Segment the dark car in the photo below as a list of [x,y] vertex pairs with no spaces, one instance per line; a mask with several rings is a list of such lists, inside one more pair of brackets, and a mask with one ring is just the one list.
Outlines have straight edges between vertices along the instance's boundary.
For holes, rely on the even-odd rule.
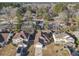
[[21,48],[20,46],[17,50],[17,53],[20,53],[21,49]]
[[25,47],[23,48],[22,48],[21,52],[21,56],[26,56],[27,54],[27,48]]
[[28,55],[27,47],[19,47],[17,50],[17,54],[15,55],[26,56]]

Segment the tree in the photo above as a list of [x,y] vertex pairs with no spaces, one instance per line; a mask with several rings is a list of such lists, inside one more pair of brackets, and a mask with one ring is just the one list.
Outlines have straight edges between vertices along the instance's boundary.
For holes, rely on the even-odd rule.
[[74,18],[75,20],[78,24],[79,27],[79,16],[75,16]]
[[4,7],[10,7],[8,6],[15,7],[20,7],[20,3],[0,3],[0,9]]
[[36,13],[37,13],[37,17],[44,18],[42,19],[49,20],[50,18],[50,17],[46,8],[39,8]]
[[76,46],[77,48],[79,44],[79,38],[78,38],[71,32],[66,32],[68,35],[72,37],[75,41],[74,42]]
[[16,32],[20,31],[21,27],[23,21],[22,20],[23,17],[22,16],[18,11],[16,15],[17,17],[17,22],[16,26],[15,31],[18,31]]
[[43,16],[44,19],[48,21],[50,18],[51,17],[47,14],[49,13],[44,13]]
[[77,4],[73,7],[76,9],[79,9],[79,4]]
[[76,40],[77,45],[79,45],[79,39]]
[[27,14],[28,19],[31,20],[32,20],[32,12],[28,10],[27,10],[25,14],[26,16]]
[[55,5],[53,9],[53,10],[55,13],[59,13],[59,12],[63,11],[64,5],[63,3],[59,3]]
[[37,17],[42,17],[43,13],[42,9],[37,9],[36,13],[37,15]]

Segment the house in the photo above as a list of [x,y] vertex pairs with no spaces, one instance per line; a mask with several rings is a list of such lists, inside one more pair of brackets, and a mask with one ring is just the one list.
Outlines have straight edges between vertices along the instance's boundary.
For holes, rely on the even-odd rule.
[[41,37],[40,35],[39,41],[43,46],[44,48],[47,44],[51,44],[49,43],[53,42],[52,33],[50,30],[42,30],[41,33]]
[[0,11],[0,15],[6,14],[7,12],[7,8],[3,7]]
[[73,14],[77,17],[79,17],[79,10],[78,8],[77,12],[76,12]]
[[0,32],[4,31],[2,30],[7,30],[9,27],[8,28],[9,24],[0,24],[0,29],[1,31]]
[[24,41],[28,41],[28,37],[26,37],[26,35],[24,31],[22,31],[15,33],[15,34],[12,39],[12,43],[17,45],[18,44],[23,42]]
[[36,28],[39,29],[44,29],[44,19],[33,19],[33,22],[34,20],[36,24]]
[[10,30],[12,27],[12,23],[8,20],[4,18],[1,18],[0,21],[1,21],[0,24],[0,28],[1,32],[3,29],[8,30],[6,29]]
[[68,25],[66,26],[73,27],[76,29],[78,26],[78,22],[72,18],[69,18],[69,19],[66,24]]
[[56,33],[58,34],[54,33],[53,32],[53,36],[52,34],[54,41],[54,43],[57,44],[66,44],[70,43],[74,44],[74,42],[75,40],[67,34],[65,33]]
[[73,10],[74,8],[75,5],[76,7],[76,4],[68,4],[67,7],[69,10]]
[[58,32],[62,30],[64,29],[62,28],[66,28],[66,26],[64,20],[60,17],[54,17],[53,20],[49,21],[48,25],[48,29],[53,31]]
[[59,30],[59,25],[55,23],[49,23],[48,26],[49,31],[50,30],[57,31]]
[[67,41],[69,43],[73,43],[74,45],[75,39],[68,35],[64,37]]
[[68,41],[66,41],[66,40],[61,37],[57,37],[56,34],[53,34],[54,43],[57,44],[62,44]]
[[76,11],[74,7],[77,5],[75,4],[68,4],[67,6],[69,13],[69,14],[71,17],[75,15],[74,14]]
[[5,46],[9,41],[9,40],[13,34],[14,33],[9,32],[11,33],[5,33],[7,32],[1,33],[0,31],[0,46]]
[[79,31],[74,31],[73,33],[79,40]]
[[[0,16],[3,16],[7,18],[5,19],[12,20],[15,18],[16,14],[16,12],[18,8],[13,8],[9,6],[10,7],[3,7],[0,11]],[[10,16],[11,16],[11,17],[10,18]],[[8,17],[9,17],[9,18],[8,19]]]
[[36,11],[32,11],[32,18],[35,19],[36,17],[36,13],[33,13]]
[[67,19],[68,15],[68,11],[67,10],[63,10],[65,11],[58,13],[58,17],[59,17],[64,20]]

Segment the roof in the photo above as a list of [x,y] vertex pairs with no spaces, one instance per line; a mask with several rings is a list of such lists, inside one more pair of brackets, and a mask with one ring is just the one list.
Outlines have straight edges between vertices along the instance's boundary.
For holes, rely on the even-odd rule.
[[1,43],[2,41],[6,41],[7,42],[9,38],[9,33],[1,33],[0,35],[0,39]]
[[79,31],[74,31],[73,33],[78,39],[79,37]]
[[4,39],[0,33],[0,42],[3,42],[4,40]]
[[44,19],[32,19],[35,21],[44,21]]
[[68,35],[65,33],[58,33],[54,35],[57,37],[55,38],[63,38]]
[[42,30],[42,32],[47,32],[48,33],[52,31],[48,30]]
[[15,34],[13,38],[14,39],[21,37],[23,37],[25,40],[26,36],[24,32],[24,31],[22,31],[15,33]]
[[8,37],[10,35],[8,34],[10,33],[2,33],[2,35],[5,41]]
[[74,43],[74,39],[72,37],[65,33],[58,33],[60,34],[55,34],[55,35],[57,39],[56,40],[58,39],[60,41],[61,40],[65,40],[65,41]]

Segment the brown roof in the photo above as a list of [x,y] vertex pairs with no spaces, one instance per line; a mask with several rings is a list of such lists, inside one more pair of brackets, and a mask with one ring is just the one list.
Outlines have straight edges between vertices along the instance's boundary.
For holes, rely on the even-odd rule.
[[4,40],[7,40],[9,33],[2,33],[2,38],[3,36]]
[[14,37],[12,38],[15,39],[22,36],[25,38],[26,38],[26,36],[24,32],[25,31],[23,31],[15,33]]
[[18,33],[16,33],[13,38],[14,39],[21,36],[20,35],[19,33]]

